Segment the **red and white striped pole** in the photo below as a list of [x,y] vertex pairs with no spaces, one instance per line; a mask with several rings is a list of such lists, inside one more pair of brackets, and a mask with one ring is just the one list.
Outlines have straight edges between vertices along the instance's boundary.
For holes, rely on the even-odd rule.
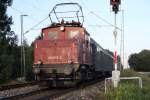
[[116,71],[117,69],[117,35],[116,22],[116,15],[115,13],[114,20],[114,24],[115,26],[113,34],[114,36],[114,67]]
[[118,64],[117,57],[117,34],[116,21],[116,13],[115,15],[114,19],[115,17],[114,23],[115,27],[113,32],[114,38],[114,66],[115,70],[113,71],[112,72],[112,78],[114,87],[118,87],[118,85],[120,78],[120,71],[117,70],[117,64],[118,66],[117,62]]
[[117,50],[115,48],[114,55],[114,62],[115,70],[117,70]]

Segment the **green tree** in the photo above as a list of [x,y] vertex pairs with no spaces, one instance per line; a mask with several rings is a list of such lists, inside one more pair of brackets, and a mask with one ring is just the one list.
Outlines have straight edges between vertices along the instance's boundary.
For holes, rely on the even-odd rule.
[[[26,53],[25,51],[26,55],[26,79],[30,81],[34,79],[34,75],[32,71],[33,61],[34,56],[33,58],[34,54],[34,42],[32,42],[30,46],[28,45],[26,41],[24,41],[25,43],[24,42],[25,49]],[[38,40],[42,39],[42,34],[41,34],[34,39],[36,40]]]
[[131,54],[129,60],[128,61],[131,68],[137,71],[150,71],[150,50],[142,50],[140,53],[136,54]]
[[33,43],[29,46],[25,40],[24,44],[25,48],[26,62],[26,79],[30,81],[33,80],[34,76],[32,71],[33,59],[33,52],[34,48],[33,47]]
[[11,25],[13,24],[12,21],[12,17],[9,17],[6,12],[7,12],[7,7],[12,5],[12,0],[0,0],[0,83],[4,82],[10,79],[12,74],[13,65],[15,62],[15,54],[14,56],[15,49],[17,46],[17,37],[13,31],[11,31]]

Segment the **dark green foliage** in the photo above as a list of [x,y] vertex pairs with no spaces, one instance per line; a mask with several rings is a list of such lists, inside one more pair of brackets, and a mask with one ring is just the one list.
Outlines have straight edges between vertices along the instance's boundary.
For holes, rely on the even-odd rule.
[[131,68],[137,71],[150,71],[150,50],[144,50],[139,53],[137,54],[132,54],[129,59],[128,61]]
[[17,79],[15,78],[20,77],[21,73],[20,62],[20,46],[16,46],[13,50],[13,52],[12,52],[14,56],[14,63],[12,64],[12,68],[11,79]]
[[32,71],[33,59],[33,55],[34,47],[33,49],[33,44],[32,42],[31,46],[26,46],[26,79],[30,81],[31,80],[33,80],[34,76],[33,72]]
[[17,53],[16,48],[17,50],[17,37],[13,31],[11,31],[11,26],[13,22],[12,21],[12,17],[9,17],[6,13],[8,5],[9,6],[11,6],[12,2],[12,0],[0,0],[0,83],[1,83],[5,82],[13,77],[12,74],[14,66],[16,63],[16,58],[15,58]]
[[[10,17],[9,17],[6,12],[7,12],[7,7],[12,5],[12,0],[0,0],[0,84],[3,83],[8,82],[6,81],[17,79],[15,78],[21,77],[21,69],[24,69],[22,68],[21,67],[21,47],[17,45],[17,37],[13,31],[11,29],[11,25],[13,24],[11,15]],[[26,41],[24,41],[25,52],[25,56],[26,60],[25,59],[26,67],[25,65],[26,72],[26,76],[27,80],[32,80],[33,78],[32,68],[33,60],[33,44],[30,46],[28,45]],[[36,40],[42,38],[42,35],[41,35],[37,37]]]

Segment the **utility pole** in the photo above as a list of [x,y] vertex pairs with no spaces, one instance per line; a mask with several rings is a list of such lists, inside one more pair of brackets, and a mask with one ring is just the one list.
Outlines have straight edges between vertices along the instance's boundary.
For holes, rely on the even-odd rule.
[[110,5],[112,5],[112,11],[114,11],[114,27],[115,25],[113,33],[114,37],[114,71],[112,71],[112,78],[114,87],[117,87],[118,85],[118,83],[120,79],[120,71],[118,71],[118,63],[117,59],[118,61],[117,52],[117,26],[116,28],[117,24],[117,14],[119,10],[119,6],[121,2],[120,0],[110,0]]
[[125,66],[124,59],[125,58],[124,55],[124,10],[122,10],[122,45],[123,53],[122,57],[123,67]]
[[24,37],[23,24],[23,17],[27,16],[29,15],[20,15],[21,21],[21,76],[25,76],[24,77],[25,80],[26,73],[25,68],[26,70],[25,65],[26,67],[25,62],[25,56],[24,43]]

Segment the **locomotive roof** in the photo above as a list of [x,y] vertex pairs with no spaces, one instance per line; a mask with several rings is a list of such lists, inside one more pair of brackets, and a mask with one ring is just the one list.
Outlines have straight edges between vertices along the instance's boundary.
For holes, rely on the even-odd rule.
[[64,26],[67,27],[78,27],[83,28],[82,24],[81,23],[72,21],[73,22],[65,22],[61,23],[63,22],[59,23],[53,23],[49,26],[42,29],[43,31],[43,29],[52,28]]

